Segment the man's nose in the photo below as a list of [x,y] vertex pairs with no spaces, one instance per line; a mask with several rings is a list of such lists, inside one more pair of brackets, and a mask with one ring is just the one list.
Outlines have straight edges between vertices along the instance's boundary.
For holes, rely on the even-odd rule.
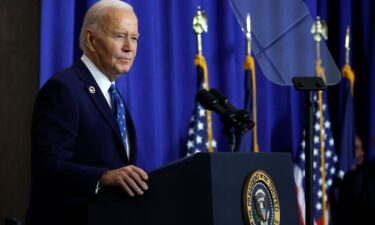
[[123,44],[123,50],[127,51],[131,51],[133,48],[134,43],[133,45],[132,40],[130,37],[126,37]]

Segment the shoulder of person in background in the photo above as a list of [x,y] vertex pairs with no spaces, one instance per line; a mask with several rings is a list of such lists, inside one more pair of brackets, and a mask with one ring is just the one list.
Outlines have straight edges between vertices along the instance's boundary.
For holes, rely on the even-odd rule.
[[347,195],[351,195],[351,199],[355,200],[357,202],[363,204],[363,207],[367,207],[371,208],[375,210],[375,160],[371,160],[363,163],[355,169],[350,171],[345,175],[342,183],[342,187]]

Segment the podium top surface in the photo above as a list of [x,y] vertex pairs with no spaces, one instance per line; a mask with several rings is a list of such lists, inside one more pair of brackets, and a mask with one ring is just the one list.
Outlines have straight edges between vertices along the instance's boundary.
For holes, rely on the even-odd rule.
[[149,175],[152,176],[156,175],[175,168],[183,166],[195,160],[207,160],[213,158],[229,158],[233,159],[233,158],[254,157],[267,155],[275,157],[291,157],[291,153],[283,152],[267,152],[261,153],[263,152],[255,153],[243,153],[239,152],[235,153],[229,152],[216,152],[212,153],[204,152],[200,152],[195,154],[181,158],[165,165],[150,172]]

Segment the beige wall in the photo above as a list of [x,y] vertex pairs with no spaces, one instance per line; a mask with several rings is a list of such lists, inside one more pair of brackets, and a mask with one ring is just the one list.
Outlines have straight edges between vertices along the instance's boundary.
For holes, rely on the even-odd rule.
[[41,0],[1,0],[0,3],[0,224],[4,224],[4,217],[15,217],[24,220],[28,202],[30,179],[30,122],[32,111],[33,102],[38,89],[39,75],[39,62],[40,10]]

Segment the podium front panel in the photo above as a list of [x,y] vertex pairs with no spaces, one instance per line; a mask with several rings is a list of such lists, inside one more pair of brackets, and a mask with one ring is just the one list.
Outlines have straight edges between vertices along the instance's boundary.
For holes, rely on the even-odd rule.
[[193,156],[184,158],[150,173],[149,178],[149,190],[142,196],[130,197],[118,188],[111,188],[103,189],[89,205],[88,214],[89,225],[101,225],[105,224],[118,225],[189,225],[245,225],[245,221],[242,206],[242,195],[245,181],[247,176],[257,170],[264,170],[270,175],[276,187],[280,204],[280,225],[299,225],[295,187],[292,170],[291,154],[285,153],[200,153]]

